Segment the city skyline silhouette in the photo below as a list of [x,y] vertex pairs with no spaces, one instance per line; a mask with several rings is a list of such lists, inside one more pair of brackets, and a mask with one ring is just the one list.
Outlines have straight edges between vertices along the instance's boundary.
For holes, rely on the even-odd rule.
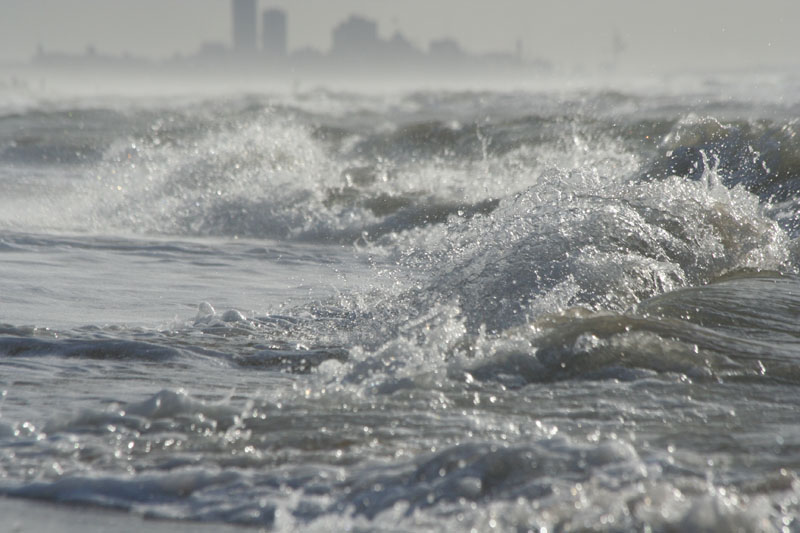
[[[256,1],[258,10],[278,9],[287,13],[287,53],[315,51],[326,55],[332,47],[332,29],[353,14],[376,22],[380,38],[387,40],[399,32],[411,46],[426,52],[431,41],[454,40],[470,55],[517,54],[517,49],[525,61],[543,60],[565,70],[596,69],[616,61],[622,70],[644,73],[707,68],[785,67],[798,65],[796,54],[800,40],[792,22],[800,16],[800,4],[786,0],[765,0],[757,5],[741,1],[708,0],[702,3],[678,0],[665,4],[647,5],[631,0],[575,0],[571,2],[503,0],[494,3],[441,0],[433,4],[412,0],[401,3],[359,0]],[[193,55],[205,42],[206,48],[232,47],[230,0],[142,0],[134,4],[112,0],[6,0],[0,7],[0,65],[28,63],[39,45],[48,53],[80,55],[91,45],[101,55],[138,57],[150,61],[165,61],[177,55]],[[620,54],[619,41],[626,45]]]
[[340,76],[372,79],[376,77],[416,75],[423,77],[464,77],[479,72],[507,77],[534,76],[550,71],[552,66],[543,60],[527,61],[523,60],[521,39],[516,41],[514,51],[471,55],[455,38],[433,39],[425,48],[412,43],[399,27],[388,39],[380,35],[378,21],[354,13],[331,28],[331,47],[326,52],[309,46],[289,51],[288,13],[272,6],[260,11],[257,0],[230,0],[231,28],[229,44],[222,41],[205,41],[191,55],[176,54],[167,60],[155,61],[129,54],[115,55],[105,53],[92,43],[80,54],[53,52],[40,43],[32,60],[34,66],[55,69],[153,70],[166,67],[192,71],[203,70],[279,78],[306,76],[329,78]]

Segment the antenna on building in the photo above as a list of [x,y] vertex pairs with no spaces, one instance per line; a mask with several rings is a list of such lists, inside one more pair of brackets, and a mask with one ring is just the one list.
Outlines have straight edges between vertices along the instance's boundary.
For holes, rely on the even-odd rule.
[[627,48],[627,44],[622,37],[619,31],[615,28],[613,32],[612,39],[612,54],[614,65],[618,62],[619,57]]

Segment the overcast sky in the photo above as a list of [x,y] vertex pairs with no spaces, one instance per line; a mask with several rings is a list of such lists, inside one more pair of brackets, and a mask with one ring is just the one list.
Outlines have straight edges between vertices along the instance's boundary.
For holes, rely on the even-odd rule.
[[[281,7],[289,14],[289,49],[311,46],[324,51],[329,47],[331,28],[354,12],[376,19],[382,35],[387,36],[399,30],[422,49],[433,39],[452,36],[471,52],[512,51],[518,38],[522,40],[525,58],[543,58],[566,67],[593,67],[610,60],[614,30],[618,31],[628,47],[620,59],[620,67],[635,70],[689,69],[800,65],[800,0],[488,0],[260,0],[260,8]],[[154,58],[166,58],[177,52],[192,53],[205,41],[231,42],[230,0],[0,0],[0,62],[28,61],[40,43],[48,51],[83,52],[90,43],[101,53],[119,54],[124,52]]]

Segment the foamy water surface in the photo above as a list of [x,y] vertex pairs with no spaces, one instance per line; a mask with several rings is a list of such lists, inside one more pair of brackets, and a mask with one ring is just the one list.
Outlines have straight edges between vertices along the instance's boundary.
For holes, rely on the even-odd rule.
[[293,94],[240,94],[202,98],[30,98],[0,115],[0,495],[103,507],[154,517],[260,526],[275,530],[800,531],[800,279],[798,273],[800,218],[800,157],[797,80],[783,76],[749,85],[722,78],[682,84],[675,80],[625,87],[538,88],[521,91],[432,91],[371,94],[318,90]]

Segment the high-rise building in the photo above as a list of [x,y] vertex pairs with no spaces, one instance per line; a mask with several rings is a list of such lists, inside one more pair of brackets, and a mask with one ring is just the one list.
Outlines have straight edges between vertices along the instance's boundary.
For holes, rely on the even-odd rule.
[[282,58],[286,56],[287,52],[287,17],[285,11],[275,9],[264,10],[262,21],[262,38],[263,52],[270,57],[277,58]]
[[233,43],[235,51],[241,53],[255,53],[257,44],[257,15],[256,0],[233,0],[232,5],[233,27]]
[[351,16],[348,20],[344,21],[334,28],[332,35],[332,54],[341,57],[360,57],[371,53],[375,53],[381,44],[377,31],[377,22],[357,16]]

